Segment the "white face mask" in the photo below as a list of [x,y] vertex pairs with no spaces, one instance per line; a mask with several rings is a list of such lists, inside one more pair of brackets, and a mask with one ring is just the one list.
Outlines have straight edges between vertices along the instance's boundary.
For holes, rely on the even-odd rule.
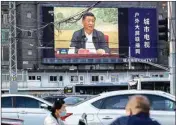
[[60,111],[62,112],[58,115],[61,117],[67,116],[65,115],[67,114],[66,111]]

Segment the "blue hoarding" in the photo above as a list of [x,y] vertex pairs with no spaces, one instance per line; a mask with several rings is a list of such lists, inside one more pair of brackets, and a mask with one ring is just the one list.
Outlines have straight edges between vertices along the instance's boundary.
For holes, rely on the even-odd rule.
[[132,57],[141,58],[157,58],[157,18],[156,9],[154,8],[129,8],[128,13],[128,23],[129,33],[129,43],[131,54]]

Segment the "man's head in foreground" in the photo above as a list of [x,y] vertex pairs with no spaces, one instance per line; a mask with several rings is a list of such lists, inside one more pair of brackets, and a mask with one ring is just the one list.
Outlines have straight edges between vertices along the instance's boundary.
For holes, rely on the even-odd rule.
[[132,96],[129,100],[126,106],[126,111],[127,115],[135,115],[142,112],[144,113],[148,113],[149,115],[150,107],[150,103],[148,99],[147,98],[147,97],[140,95],[134,95],[136,96]]

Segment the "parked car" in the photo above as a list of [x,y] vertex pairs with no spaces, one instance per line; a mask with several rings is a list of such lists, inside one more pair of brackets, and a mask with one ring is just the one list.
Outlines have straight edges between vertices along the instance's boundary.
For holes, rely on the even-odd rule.
[[64,100],[66,105],[74,105],[86,99],[91,97],[93,95],[50,95],[52,96],[43,97],[43,99],[48,101],[53,104],[54,102],[55,101],[59,99],[63,99]]
[[1,118],[1,125],[23,125],[23,120],[17,119],[5,118]]
[[43,97],[43,99],[53,104],[56,100],[61,99],[65,99],[67,97],[64,95],[51,95],[49,96]]
[[80,102],[85,100],[87,98],[82,97],[72,96],[68,97],[67,96],[64,100],[66,105],[74,105]]
[[117,118],[126,115],[125,111],[125,107],[128,101],[130,96],[135,95],[142,95],[146,96],[150,100],[151,106],[151,111],[150,113],[152,118],[156,120],[162,124],[160,125],[175,125],[175,96],[172,95],[161,91],[142,90],[125,90],[121,91],[116,91],[103,93],[95,96],[76,105],[65,108],[67,109],[67,113],[72,115],[65,117],[65,124],[68,125],[77,125],[79,119],[83,113],[86,113],[87,117],[87,121],[89,125],[107,125],[109,124]]
[[28,95],[10,94],[4,94],[3,96],[2,94],[1,101],[2,110],[1,114],[3,118],[5,118],[20,119],[24,121],[24,125],[43,125],[44,118],[50,113],[50,111],[49,109],[51,108],[52,104],[48,102],[47,101],[34,96]]

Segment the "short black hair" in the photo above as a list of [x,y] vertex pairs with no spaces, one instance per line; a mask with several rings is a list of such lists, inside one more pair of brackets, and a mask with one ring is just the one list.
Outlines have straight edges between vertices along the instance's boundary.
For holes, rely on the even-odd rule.
[[83,21],[87,16],[91,16],[95,18],[96,20],[96,18],[93,13],[89,12],[87,12],[83,14],[82,19]]

